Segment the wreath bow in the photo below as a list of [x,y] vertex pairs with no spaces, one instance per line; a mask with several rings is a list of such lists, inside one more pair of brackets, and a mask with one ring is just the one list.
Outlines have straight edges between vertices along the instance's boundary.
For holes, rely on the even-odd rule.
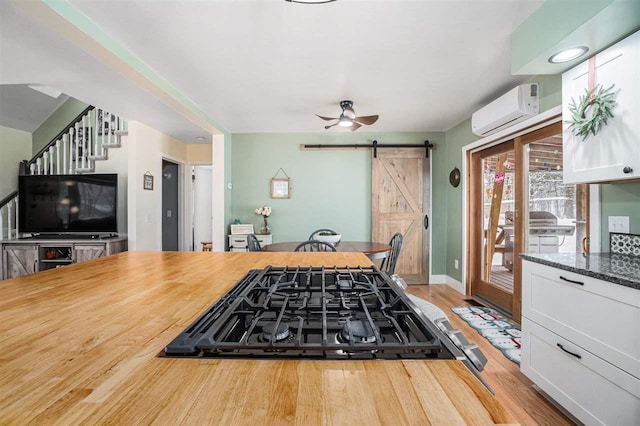
[[581,137],[583,142],[590,134],[595,136],[607,123],[609,118],[613,118],[612,110],[617,104],[615,100],[616,94],[613,90],[615,84],[612,84],[609,88],[605,89],[601,85],[597,85],[591,90],[585,89],[585,94],[579,97],[578,103],[572,98],[569,107],[569,111],[571,114],[571,120],[566,120],[565,123],[569,124],[569,128],[575,136]]

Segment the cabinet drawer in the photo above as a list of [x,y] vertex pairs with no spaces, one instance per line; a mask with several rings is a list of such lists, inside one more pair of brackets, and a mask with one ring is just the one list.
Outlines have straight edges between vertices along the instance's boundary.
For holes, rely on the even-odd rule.
[[[523,334],[521,371],[557,402],[585,424],[628,425],[636,425],[640,414],[640,380],[611,365],[593,354],[527,319],[523,317],[522,328]],[[565,350],[581,357],[579,358],[564,351]]]
[[230,235],[229,238],[229,247],[230,251],[247,251],[248,247],[247,239],[247,235]]
[[615,284],[535,263],[524,261],[523,265],[522,286],[522,315],[563,337],[568,339],[640,379],[640,290]]
[[272,235],[270,234],[266,235],[256,235],[257,238],[261,245],[262,246],[270,244],[272,244]]

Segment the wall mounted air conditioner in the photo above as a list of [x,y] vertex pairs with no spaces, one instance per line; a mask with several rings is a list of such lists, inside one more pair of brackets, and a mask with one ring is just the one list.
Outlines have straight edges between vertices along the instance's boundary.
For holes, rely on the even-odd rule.
[[472,129],[473,133],[479,136],[487,136],[502,130],[535,115],[539,113],[539,84],[526,84],[518,86],[476,112],[472,116]]

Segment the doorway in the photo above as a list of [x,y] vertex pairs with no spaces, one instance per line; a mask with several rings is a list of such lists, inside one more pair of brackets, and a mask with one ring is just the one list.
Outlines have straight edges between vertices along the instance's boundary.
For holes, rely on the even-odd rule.
[[469,213],[469,255],[468,272],[471,296],[510,315],[519,322],[521,314],[521,264],[520,253],[579,253],[585,251],[587,238],[589,234],[589,202],[588,185],[563,185],[562,124],[558,122],[491,147],[472,152],[468,160],[470,174]]
[[212,183],[212,166],[208,165],[199,165],[191,167],[192,189],[192,204],[191,208],[192,212],[192,232],[191,251],[200,250],[202,242],[211,242],[213,234],[212,227],[212,193],[211,189]]
[[163,159],[162,162],[162,251],[179,251],[179,165]]
[[408,284],[427,284],[429,275],[429,253],[430,231],[429,227],[430,203],[430,164],[423,148],[389,148],[377,152],[377,157],[372,158],[372,242],[388,242],[395,233],[400,232],[403,236],[403,243],[395,272],[402,276]]

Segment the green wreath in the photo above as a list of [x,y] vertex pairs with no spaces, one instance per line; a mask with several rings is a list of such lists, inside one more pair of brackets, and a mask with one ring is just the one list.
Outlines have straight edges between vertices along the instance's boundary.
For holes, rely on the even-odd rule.
[[569,109],[571,115],[571,120],[565,120],[574,135],[580,137],[584,142],[590,134],[595,136],[607,122],[609,118],[613,118],[612,110],[617,104],[615,100],[616,94],[612,91],[615,85],[611,85],[608,89],[604,89],[601,85],[597,85],[591,90],[586,89],[584,95],[579,97],[578,105],[572,97]]

